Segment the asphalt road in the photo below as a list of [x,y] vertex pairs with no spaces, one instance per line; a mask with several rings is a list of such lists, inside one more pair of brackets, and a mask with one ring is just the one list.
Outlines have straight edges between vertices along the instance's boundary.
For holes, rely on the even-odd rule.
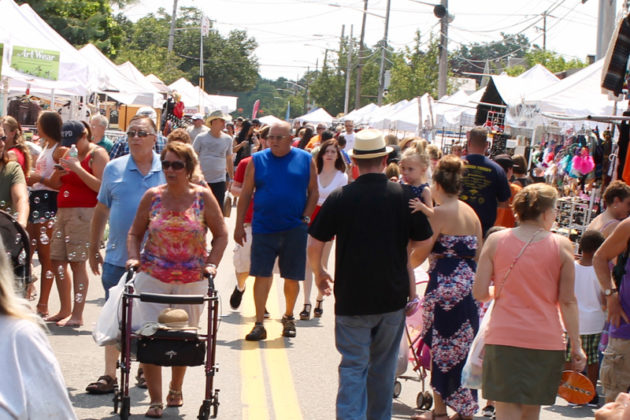
[[[265,324],[268,334],[267,340],[258,343],[245,341],[244,337],[253,325],[254,305],[251,291],[253,280],[248,280],[248,287],[241,306],[237,311],[230,309],[228,300],[235,283],[232,265],[233,240],[230,240],[216,280],[220,298],[220,321],[216,356],[220,371],[215,377],[215,387],[220,390],[218,418],[229,419],[282,420],[327,420],[335,418],[335,403],[339,357],[334,345],[333,297],[325,300],[323,318],[297,322],[297,338],[289,339],[282,337],[280,319],[284,309],[282,282],[276,275],[267,307],[272,316]],[[103,350],[94,343],[91,333],[104,301],[104,293],[99,279],[91,275],[84,317],[84,326],[79,328],[62,328],[50,323],[50,341],[61,366],[76,414],[81,419],[114,419],[119,417],[113,411],[112,394],[99,396],[85,394],[84,388],[103,374]],[[188,369],[183,387],[184,405],[179,408],[167,408],[164,412],[164,419],[196,419],[203,398],[205,383],[202,366]],[[392,418],[405,419],[418,411],[415,407],[417,393],[422,390],[422,383],[411,370],[405,374],[414,379],[402,380],[402,394],[394,401]],[[543,407],[541,419],[580,418],[593,418],[593,410],[585,407],[571,407],[558,398],[555,406]],[[149,404],[148,391],[133,386],[130,391],[132,420],[143,418]],[[54,313],[58,306],[57,293],[53,291],[50,301],[50,312]],[[163,367],[163,389],[166,396],[170,374]],[[236,211],[227,221],[231,233]],[[302,310],[302,294],[296,306],[296,314]],[[424,384],[429,390],[429,378]],[[334,266],[333,253],[330,266]],[[133,366],[134,376],[137,363]]]

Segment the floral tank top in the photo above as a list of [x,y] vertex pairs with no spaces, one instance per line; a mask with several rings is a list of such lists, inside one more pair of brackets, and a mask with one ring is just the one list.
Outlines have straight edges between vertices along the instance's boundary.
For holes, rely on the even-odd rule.
[[206,236],[206,225],[204,221],[204,201],[198,192],[191,207],[182,212],[163,209],[161,196],[162,190],[154,196],[151,206],[146,242],[141,257],[141,271],[165,283],[189,283],[202,280],[202,273],[207,255],[205,236]]

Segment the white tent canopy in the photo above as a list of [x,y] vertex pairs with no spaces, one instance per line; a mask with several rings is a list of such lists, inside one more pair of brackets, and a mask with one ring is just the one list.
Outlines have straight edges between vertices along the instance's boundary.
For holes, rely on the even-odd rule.
[[88,44],[79,50],[85,61],[90,64],[90,88],[94,91],[104,93],[118,101],[125,104],[130,104],[147,105],[153,107],[162,107],[162,96],[157,92],[153,86],[138,85],[135,81],[130,79],[96,47],[92,44]]
[[602,59],[589,66],[569,76],[553,85],[530,94],[525,102],[535,106],[539,112],[554,113],[566,116],[609,115],[613,114],[614,101],[601,92],[601,74],[604,60]]
[[[4,20],[0,28],[0,43],[4,44],[2,76],[8,80],[10,89],[25,89],[30,86],[31,90],[48,91],[52,96],[52,90],[70,95],[85,95],[89,92],[87,88],[88,76],[88,65],[72,45],[66,41],[49,26],[27,5],[20,7],[12,0],[0,0],[0,14]],[[10,67],[12,50],[14,46],[20,46],[57,51],[60,53],[59,60],[59,75],[58,80],[50,80],[33,76],[19,72]]]
[[168,94],[170,91],[169,87],[156,76],[154,74],[150,74],[146,76],[145,75],[146,80],[152,84],[159,92],[164,94]]
[[214,95],[208,94],[198,87],[194,85],[184,78],[181,78],[169,85],[169,89],[178,91],[181,95],[187,112],[198,112],[199,108],[206,114],[216,110],[220,110],[226,113],[232,112],[237,109],[237,97],[232,96]]
[[379,107],[375,103],[370,103],[357,110],[352,111],[340,119],[343,121],[348,120],[354,121],[356,125],[357,124],[361,123],[361,120],[364,115],[368,114]]
[[149,91],[154,92],[155,96],[153,97],[158,98],[159,103],[154,106],[159,108],[162,104],[163,100],[160,100],[160,96],[163,92],[155,85],[151,82],[130,62],[126,60],[126,62],[117,66],[120,71],[129,79],[133,81],[143,88]]
[[283,122],[284,121],[272,115],[269,115],[259,118],[259,121],[264,125],[270,125]]
[[296,118],[295,119],[301,122],[320,123],[324,123],[329,124],[333,122],[333,117],[327,112],[322,108],[318,108],[306,114]]

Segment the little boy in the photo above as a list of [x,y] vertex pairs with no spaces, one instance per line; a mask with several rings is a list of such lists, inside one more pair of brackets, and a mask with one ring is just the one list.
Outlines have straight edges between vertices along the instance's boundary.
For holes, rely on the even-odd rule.
[[[600,341],[606,317],[603,307],[605,301],[592,263],[593,256],[605,239],[599,231],[588,230],[581,236],[580,247],[582,255],[580,260],[575,262],[575,294],[578,302],[579,318],[579,330],[583,348],[587,356],[587,375],[590,381],[595,385],[597,384],[599,369],[598,345]],[[598,395],[595,396],[588,406],[598,406]]]

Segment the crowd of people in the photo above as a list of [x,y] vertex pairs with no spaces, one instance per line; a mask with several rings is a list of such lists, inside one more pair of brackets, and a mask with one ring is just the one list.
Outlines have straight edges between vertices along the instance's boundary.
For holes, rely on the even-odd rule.
[[[245,341],[266,340],[267,301],[277,261],[285,297],[282,336],[297,338],[299,323],[324,314],[326,297],[334,293],[335,343],[341,356],[336,412],[339,419],[390,419],[397,358],[407,316],[421,310],[423,321],[421,340],[431,349],[431,381],[435,407],[413,419],[447,419],[449,407],[458,419],[471,419],[479,409],[479,394],[462,384],[462,375],[475,335],[482,334],[485,341],[481,395],[487,402],[481,413],[500,419],[538,419],[541,405],[554,404],[563,369],[583,371],[594,384],[600,379],[606,404],[596,418],[619,418],[627,403],[630,384],[630,274],[627,268],[630,238],[630,186],[613,180],[602,196],[606,209],[592,221],[581,237],[579,259],[570,240],[552,232],[557,218],[557,189],[528,177],[525,157],[505,154],[489,157],[487,131],[480,127],[470,130],[462,156],[446,155],[422,138],[400,138],[371,129],[357,129],[349,119],[335,127],[286,122],[264,126],[257,120],[235,119],[220,111],[193,115],[191,127],[174,129],[165,138],[158,129],[156,111],[143,107],[129,122],[124,138],[114,143],[106,137],[107,119],[97,114],[87,121],[64,120],[54,111],[41,112],[37,121],[38,143],[27,141],[15,119],[4,116],[0,130],[0,205],[27,231],[41,268],[25,286],[16,284],[0,242],[0,329],[17,347],[0,345],[0,352],[20,367],[20,346],[31,346],[51,375],[33,379],[35,366],[27,366],[15,374],[19,385],[43,381],[58,398],[57,412],[64,418],[73,418],[61,374],[41,327],[47,321],[62,327],[82,326],[89,270],[101,278],[105,298],[129,268],[137,268],[136,291],[167,294],[205,294],[204,274],[216,275],[230,236],[225,222],[232,205],[229,195],[236,197],[233,264],[236,282],[229,301],[233,310],[239,309],[251,275],[256,319]],[[162,395],[161,367],[144,363],[137,373],[138,385],[148,387],[151,402],[146,417],[161,418],[166,407],[182,406],[185,367],[174,367],[166,398]],[[85,388],[88,393],[102,394],[114,392],[119,352],[115,344],[104,346],[104,373]],[[42,407],[24,398],[23,388],[0,385],[1,395],[11,395],[10,403],[0,408],[19,418],[36,418]],[[135,313],[142,322],[155,322],[166,304],[141,302]],[[417,295],[415,270],[428,260],[428,282],[423,296]],[[192,328],[199,324],[201,305],[181,305]],[[51,315],[48,309],[53,282],[58,287],[59,311]],[[33,315],[19,296],[32,300],[39,296]],[[333,244],[335,251],[334,272],[327,267]],[[295,308],[302,289],[304,306]],[[595,394],[589,404],[599,406],[599,397]],[[479,330],[484,316],[488,328]]]

